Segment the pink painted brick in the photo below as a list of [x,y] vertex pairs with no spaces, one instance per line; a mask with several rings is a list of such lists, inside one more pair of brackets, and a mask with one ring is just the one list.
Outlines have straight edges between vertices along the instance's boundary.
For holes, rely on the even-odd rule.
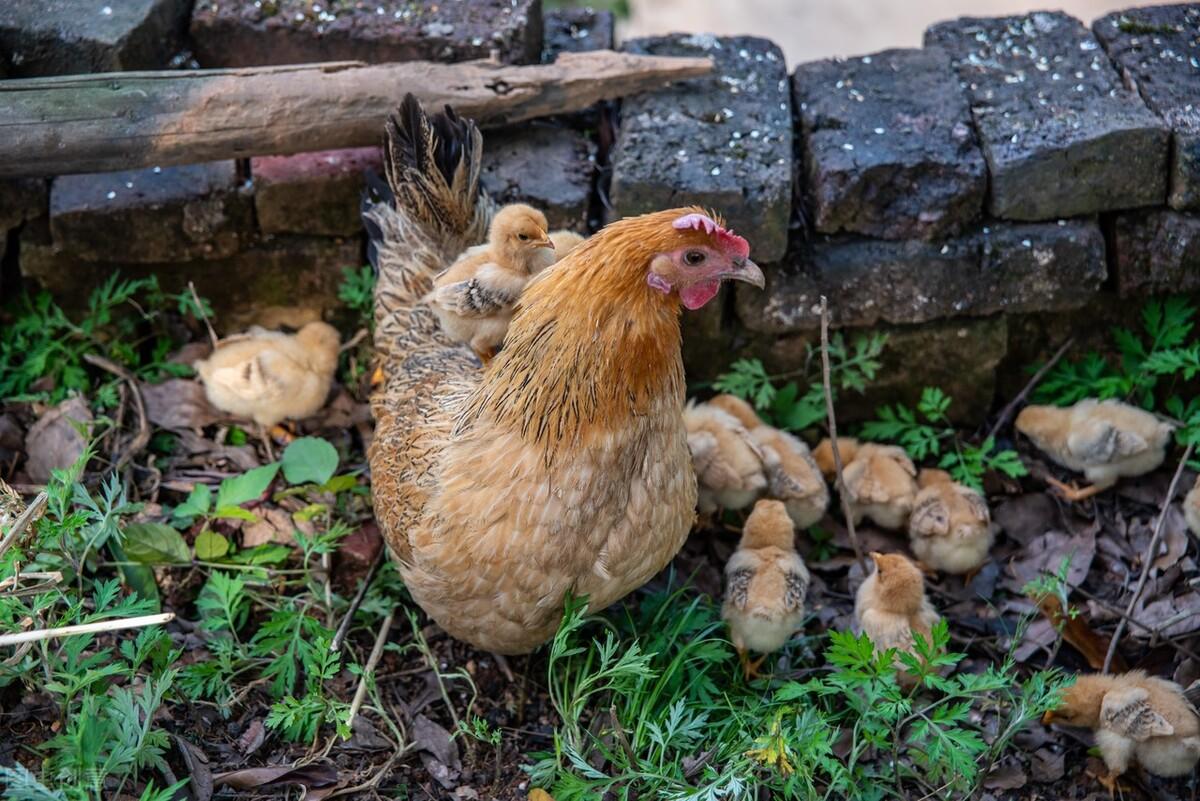
[[251,172],[255,189],[255,206],[260,229],[267,234],[293,233],[310,235],[347,236],[360,233],[362,229],[359,213],[360,197],[365,184],[364,174],[368,169],[381,170],[380,148],[369,147],[306,153],[287,156],[256,157],[251,159]]

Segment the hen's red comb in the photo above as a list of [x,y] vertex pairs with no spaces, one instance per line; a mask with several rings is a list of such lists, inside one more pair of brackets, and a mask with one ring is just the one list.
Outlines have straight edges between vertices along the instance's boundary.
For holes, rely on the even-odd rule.
[[749,258],[749,245],[746,239],[723,227],[707,215],[699,213],[690,213],[677,218],[673,223],[673,228],[681,230],[690,229],[703,231],[715,237],[719,243],[727,247],[742,258]]

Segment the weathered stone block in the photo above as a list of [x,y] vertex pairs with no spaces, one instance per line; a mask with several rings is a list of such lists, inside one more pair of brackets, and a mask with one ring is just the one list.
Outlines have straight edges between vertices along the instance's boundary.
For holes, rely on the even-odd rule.
[[381,149],[370,147],[279,156],[251,158],[250,165],[254,188],[254,204],[260,231],[269,234],[287,233],[332,236],[353,236],[363,231],[360,212],[361,195],[365,185],[365,171],[382,169]]
[[584,135],[571,129],[542,125],[534,125],[487,133],[485,137],[481,178],[484,188],[500,203],[529,203],[545,213],[552,228],[566,228],[586,233],[588,209],[595,167],[595,147]]
[[552,62],[560,52],[581,52],[613,48],[615,37],[613,12],[583,7],[571,7],[545,10],[543,20],[543,39],[542,62]]
[[1103,237],[1097,223],[1091,219],[1039,224],[995,223],[944,242],[866,240],[846,237],[823,238],[799,248],[783,263],[768,270],[766,291],[736,291],[736,304],[739,317],[750,330],[774,334],[815,329],[819,324],[819,297],[827,296],[833,323],[843,326],[869,326],[877,323],[912,324],[960,316],[981,316],[1003,311],[1016,312],[1081,307],[1106,278]]
[[725,216],[728,223],[750,241],[752,258],[765,263],[781,257],[786,252],[793,166],[791,114],[785,61],[777,45],[755,37],[671,36],[631,40],[622,49],[643,54],[694,56],[711,56],[717,64],[713,75],[677,83],[665,89],[624,99],[617,142],[612,155],[613,172],[610,198],[618,218],[688,204],[710,206]]
[[1187,214],[1166,210],[1155,210],[1118,215],[1113,224],[1112,244],[1118,291],[1123,296],[1157,293],[1200,292],[1200,215]]
[[252,200],[240,191],[234,161],[203,164],[108,173],[62,176],[54,179],[50,192],[50,227],[55,247],[73,257],[90,261],[127,262],[166,262],[230,256],[253,238]]
[[40,178],[0,180],[0,231],[13,228],[25,221],[46,215],[48,210],[48,182]]
[[890,50],[860,58],[818,61],[799,66],[793,76],[794,105],[798,108],[803,135],[804,166],[812,223],[822,233],[852,232],[888,239],[937,238],[957,232],[981,214],[987,186],[986,168],[973,127],[967,102],[945,52],[932,47],[925,50]]
[[1149,107],[1161,117],[1172,131],[1172,161],[1170,173],[1168,202],[1176,209],[1200,210],[1200,33],[1200,4],[1182,4],[1132,9],[1111,14],[1094,21],[1093,31],[1110,55],[1134,84]]
[[541,3],[537,0],[418,0],[375,0],[366,4],[341,0],[313,3],[308,0],[197,0],[189,28],[196,56],[202,67],[247,66],[350,60],[374,63],[420,60],[457,61],[486,57],[495,49],[503,61],[511,63],[538,63],[542,48]]
[[156,68],[165,67],[181,45],[190,5],[189,0],[6,0],[0,7],[0,53],[6,53],[11,77],[22,77]]
[[339,306],[337,295],[343,268],[363,264],[362,240],[318,237],[276,237],[224,258],[162,263],[122,262],[114,258],[103,262],[83,261],[50,245],[45,231],[32,224],[23,230],[20,243],[20,268],[23,276],[38,282],[68,308],[82,307],[91,289],[115,270],[128,279],[156,275],[162,288],[169,293],[186,290],[188,280],[194,281],[198,292],[213,303],[219,330],[227,333],[256,322],[270,327],[310,320]]
[[1080,22],[1060,12],[1038,12],[1026,16],[1002,18],[965,18],[932,26],[925,32],[925,44],[940,46],[949,52],[969,96],[991,178],[989,205],[992,215],[1019,220],[1045,220],[1163,203],[1166,192],[1168,132],[1135,92],[1124,87],[1099,43]]

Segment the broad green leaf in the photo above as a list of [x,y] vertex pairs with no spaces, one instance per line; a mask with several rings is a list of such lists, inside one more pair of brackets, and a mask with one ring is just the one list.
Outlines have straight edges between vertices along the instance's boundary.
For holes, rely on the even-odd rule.
[[315,437],[304,437],[291,442],[284,451],[281,463],[285,478],[291,485],[310,483],[321,485],[330,480],[336,472],[339,460],[336,449],[326,440]]
[[228,478],[222,481],[218,490],[216,501],[216,507],[237,506],[259,498],[266,490],[278,472],[280,467],[279,463],[272,463],[251,470],[239,476]]
[[285,545],[267,543],[231,555],[228,561],[240,564],[251,565],[274,565],[283,564],[292,553],[292,549]]
[[125,581],[141,598],[154,601],[155,611],[160,610],[158,589],[153,569],[146,564],[132,563],[126,552],[118,542],[116,537],[108,541],[108,546],[114,558],[120,563],[119,568]]
[[204,561],[213,561],[219,559],[228,553],[230,546],[229,542],[222,534],[209,530],[203,530],[196,538],[194,545],[197,558]]
[[357,486],[358,480],[358,475],[353,473],[335,476],[324,483],[321,487],[321,490],[335,494],[352,489]]
[[187,563],[191,561],[189,550],[183,538],[177,530],[161,523],[148,522],[130,524],[124,529],[123,549],[129,560],[146,564],[160,564]]
[[238,519],[253,523],[258,522],[258,517],[252,513],[238,506],[221,505],[214,511],[214,516],[220,519]]
[[207,484],[196,484],[186,500],[174,509],[173,516],[177,519],[186,520],[207,514],[211,506],[211,490]]

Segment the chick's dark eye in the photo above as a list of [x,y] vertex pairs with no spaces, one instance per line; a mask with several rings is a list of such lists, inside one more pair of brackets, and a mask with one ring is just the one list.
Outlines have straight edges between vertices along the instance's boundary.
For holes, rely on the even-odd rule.
[[706,256],[703,252],[697,251],[688,251],[684,257],[685,262],[689,265],[693,266],[698,265],[705,261]]
[[519,233],[518,235],[518,239],[522,241],[526,241],[530,240],[528,235],[523,233]]

